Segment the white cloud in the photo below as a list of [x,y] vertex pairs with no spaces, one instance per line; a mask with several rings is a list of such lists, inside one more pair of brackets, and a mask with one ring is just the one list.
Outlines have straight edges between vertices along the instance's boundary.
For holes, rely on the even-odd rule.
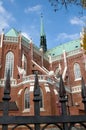
[[34,5],[36,6],[26,8],[25,11],[25,13],[34,12],[39,12],[41,10],[42,6],[40,5]]
[[56,41],[64,42],[62,41],[68,40],[72,40],[76,39],[80,37],[78,33],[73,34],[61,33],[57,36]]
[[12,13],[10,13],[3,7],[3,3],[1,1],[0,3],[0,31],[4,28],[8,28],[9,27],[9,23],[14,20],[13,16],[10,14]]
[[86,20],[86,16],[81,17],[83,18],[76,17],[72,17],[74,18],[70,19],[70,23],[74,25],[78,25],[83,26],[84,25]]

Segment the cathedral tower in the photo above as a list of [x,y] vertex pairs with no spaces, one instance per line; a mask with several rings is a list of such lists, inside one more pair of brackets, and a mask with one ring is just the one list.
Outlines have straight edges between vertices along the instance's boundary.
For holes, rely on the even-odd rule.
[[46,37],[44,30],[43,19],[43,15],[41,15],[41,24],[40,37],[40,48],[43,49],[43,52],[46,52],[47,50]]

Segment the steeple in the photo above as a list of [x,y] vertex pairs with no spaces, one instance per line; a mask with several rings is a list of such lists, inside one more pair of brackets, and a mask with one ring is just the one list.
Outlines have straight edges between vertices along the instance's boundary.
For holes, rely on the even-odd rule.
[[40,48],[43,49],[43,52],[46,52],[47,50],[46,37],[44,30],[43,19],[43,15],[41,13],[41,24],[40,37]]

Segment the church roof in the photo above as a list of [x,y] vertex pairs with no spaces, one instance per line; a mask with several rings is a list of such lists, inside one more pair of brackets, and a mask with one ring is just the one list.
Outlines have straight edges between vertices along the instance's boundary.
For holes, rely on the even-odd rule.
[[[20,33],[20,31],[19,33],[16,29],[12,28],[4,35],[7,37],[14,37],[18,38]],[[22,44],[27,47],[28,47],[29,42],[30,44],[30,39],[25,37],[25,36],[21,34],[22,36]],[[11,39],[10,40],[11,42],[15,42]]]
[[29,39],[22,35],[22,39],[28,43],[30,43],[30,39]]
[[[62,53],[63,55],[63,51],[64,49],[67,53],[78,49],[80,48],[80,39],[76,39],[78,40],[75,40],[62,44],[59,45],[54,48],[51,49],[46,51],[45,55],[47,55],[45,56],[51,55],[52,57],[61,55]],[[17,30],[13,28],[9,30],[5,35],[5,36],[12,37],[18,37],[20,32],[16,31]],[[29,39],[22,35],[22,40],[26,41],[24,43],[24,45],[28,46],[29,42],[30,44],[30,39]],[[38,50],[38,46],[36,49]],[[35,44],[34,46],[36,47]]]
[[19,33],[18,31],[17,31],[13,28],[9,30],[5,35],[6,36],[14,37],[18,37]]
[[78,40],[74,40],[63,44],[59,45],[54,48],[47,51],[46,54],[47,56],[50,55],[53,57],[56,56],[63,54],[63,50],[65,50],[67,53],[78,49],[80,48],[80,39],[76,39]]

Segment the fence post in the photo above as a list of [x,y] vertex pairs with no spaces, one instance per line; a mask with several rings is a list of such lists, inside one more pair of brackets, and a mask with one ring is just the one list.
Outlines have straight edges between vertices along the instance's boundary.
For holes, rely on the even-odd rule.
[[[7,77],[6,78],[4,91],[4,95],[2,99],[3,99],[3,116],[6,117],[8,116],[9,112],[9,100],[11,99],[10,94],[10,71],[8,69]],[[8,130],[8,125],[2,125],[2,130]]]
[[[34,100],[33,98],[34,104],[34,116],[38,116],[39,119],[40,113],[40,104],[39,103],[41,99],[40,94],[40,87],[38,81],[38,76],[39,75],[35,74],[35,78],[34,91]],[[35,124],[35,130],[40,130],[40,124]]]
[[81,82],[82,88],[80,89],[82,89],[81,93],[83,100],[82,98],[82,102],[84,103],[84,110],[86,115],[86,88],[83,77],[82,78]]
[[[59,88],[59,92],[60,100],[59,100],[61,104],[61,114],[63,115],[67,115],[67,107],[66,103],[68,100],[65,89],[64,84],[62,79],[62,75],[60,75],[60,79]],[[64,130],[68,130],[68,124],[67,123],[63,123],[63,128]]]

